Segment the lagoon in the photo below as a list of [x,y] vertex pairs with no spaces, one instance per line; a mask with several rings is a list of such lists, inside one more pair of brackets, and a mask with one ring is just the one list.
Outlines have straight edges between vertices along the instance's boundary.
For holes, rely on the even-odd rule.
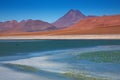
[[[88,80],[120,80],[120,77],[117,75],[120,75],[120,65],[119,61],[120,53],[120,40],[0,40],[0,71],[3,73],[0,73],[0,79],[3,80],[39,80]],[[108,59],[112,57],[107,55],[109,55],[109,53],[113,55],[111,56],[118,59],[114,63],[114,59]],[[103,56],[104,54],[104,58],[101,58],[101,54]],[[108,60],[110,61],[105,61]],[[16,77],[11,77],[14,76]]]

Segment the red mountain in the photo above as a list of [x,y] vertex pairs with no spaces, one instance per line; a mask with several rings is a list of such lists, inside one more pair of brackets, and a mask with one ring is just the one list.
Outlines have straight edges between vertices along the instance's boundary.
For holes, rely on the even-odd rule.
[[85,18],[87,17],[82,13],[80,11],[71,9],[70,11],[66,13],[63,17],[59,18],[58,20],[53,23],[53,25],[57,26],[57,28],[62,28],[70,26]]
[[[65,19],[61,18],[60,21],[61,23],[64,19],[63,23],[64,21],[63,25],[69,25],[67,24],[71,25],[65,28],[56,25],[57,27],[54,26],[46,22],[45,22],[38,20],[26,20],[19,22],[18,22],[14,20],[12,21],[0,22],[0,30],[1,36],[8,35],[71,35],[88,34],[120,34],[120,15],[106,16],[99,17],[91,16],[87,16],[83,15],[83,17],[80,21],[79,19],[78,22],[71,23],[67,22],[70,21],[73,22],[71,21],[75,21],[79,18],[74,18],[73,20],[73,16],[67,14],[73,14],[74,11],[76,11],[76,14],[74,16],[78,15],[79,11],[74,10],[70,10],[65,16]],[[67,18],[69,20],[67,21]],[[62,29],[59,28],[64,28]],[[63,24],[59,24],[61,25]],[[9,34],[10,33],[12,34]]]
[[12,21],[0,22],[0,33],[9,32],[13,30],[15,27],[16,29],[16,27],[18,24],[19,23],[15,20]]
[[20,22],[18,22],[14,20],[12,21],[0,22],[0,33],[6,33],[10,32],[8,33],[21,32],[33,32],[44,31],[55,30],[56,28],[56,27],[46,22],[45,22],[38,20],[24,20]]
[[64,34],[72,35],[77,34],[75,35],[84,34],[120,34],[120,15],[115,15],[111,16],[105,16],[99,17],[89,18],[82,20],[75,24],[69,27],[65,28],[61,30],[54,31],[54,33],[51,32],[52,36],[53,34],[55,35],[59,35],[57,34],[62,35],[66,35]]

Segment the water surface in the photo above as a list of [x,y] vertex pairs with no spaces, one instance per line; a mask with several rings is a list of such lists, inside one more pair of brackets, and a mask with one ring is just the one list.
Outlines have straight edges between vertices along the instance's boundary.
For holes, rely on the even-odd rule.
[[[79,60],[75,58],[81,54],[87,54],[90,52],[95,52],[110,51],[108,52],[119,51],[120,53],[120,40],[1,40],[0,43],[0,71],[3,73],[0,73],[0,79],[3,80],[31,80],[29,79],[34,80],[81,80],[80,76],[85,79],[81,79],[83,80],[87,80],[86,79],[91,80],[96,78],[96,80],[120,80],[120,77],[117,75],[120,75],[120,64],[118,63],[111,63],[103,62],[101,63],[87,60]],[[79,73],[79,78],[76,78],[76,77]],[[72,74],[72,76],[70,76],[71,72]],[[119,54],[118,57],[120,57]]]

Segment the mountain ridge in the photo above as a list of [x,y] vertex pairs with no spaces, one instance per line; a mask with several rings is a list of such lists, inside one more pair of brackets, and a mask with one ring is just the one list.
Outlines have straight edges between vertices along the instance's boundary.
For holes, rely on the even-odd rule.
[[[2,22],[0,22],[0,34],[3,35],[1,34],[9,35],[9,33],[13,33],[11,35],[17,34],[18,35],[67,35],[65,34],[69,35],[73,35],[86,34],[120,34],[120,14],[116,15],[106,16],[107,15],[103,16],[91,16],[93,15],[87,16],[85,15],[80,12],[81,11],[75,10],[71,10],[68,12],[62,17],[68,18],[64,20],[68,21],[66,22],[63,20],[64,23],[62,23],[63,25],[69,21],[67,20],[70,20],[69,25],[71,25],[66,27],[56,26],[54,25],[47,22],[46,22],[39,20],[34,20],[30,19],[28,20],[24,20],[19,22],[15,20],[8,21]],[[81,14],[83,18],[80,21],[79,17],[80,17],[81,18],[80,14]],[[78,17],[77,18],[76,20],[76,15],[77,16],[80,16]]]
[[0,25],[0,32],[2,33],[4,33],[9,32],[7,33],[16,32],[30,32],[43,31],[47,31],[56,29],[56,27],[51,24],[50,23],[39,20],[34,20],[31,19],[27,20],[23,20],[19,22],[16,21],[16,20],[1,22]]
[[56,34],[55,33],[54,31],[54,33],[50,33],[52,34],[58,35],[67,35],[65,34],[70,35],[79,34],[77,35],[82,34],[120,34],[120,15],[113,15],[111,16],[105,16],[90,18],[84,19],[75,24],[71,26],[58,31],[57,32],[56,30]]
[[63,16],[59,18],[59,19],[52,23],[54,25],[58,27],[56,28],[64,28],[72,25],[83,19],[87,17],[87,16],[83,14],[83,13],[78,10],[70,9],[72,10],[70,10]]

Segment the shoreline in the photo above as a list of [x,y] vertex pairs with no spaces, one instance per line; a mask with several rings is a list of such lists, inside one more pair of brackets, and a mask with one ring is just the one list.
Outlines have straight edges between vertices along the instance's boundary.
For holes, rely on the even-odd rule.
[[105,35],[49,35],[51,36],[47,35],[38,35],[34,36],[36,35],[32,35],[18,36],[0,36],[0,40],[4,40],[9,39],[9,40],[14,39],[31,39],[29,40],[36,39],[120,39],[120,34],[116,34],[110,35],[112,34],[108,35],[109,34]]

